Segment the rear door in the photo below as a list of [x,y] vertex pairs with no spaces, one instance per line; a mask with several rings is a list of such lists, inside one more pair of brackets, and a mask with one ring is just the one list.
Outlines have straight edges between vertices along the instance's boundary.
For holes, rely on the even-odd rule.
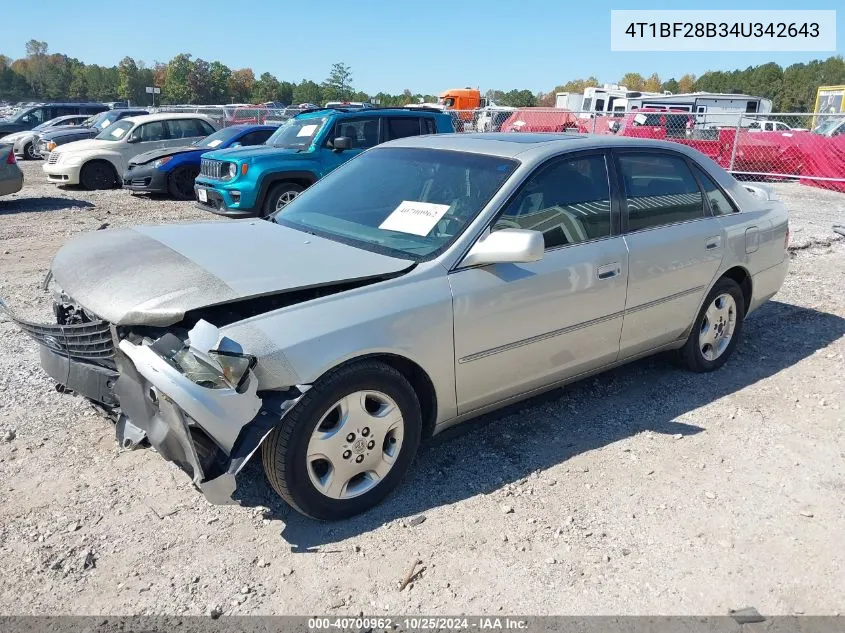
[[620,360],[673,341],[681,337],[692,322],[696,312],[721,263],[725,240],[720,223],[711,214],[698,182],[684,156],[667,150],[652,151],[644,150],[629,151],[615,150],[615,161],[621,187],[623,214],[623,228],[629,255],[629,271],[627,295],[620,347]]
[[[407,116],[405,117],[387,117],[385,120],[385,141],[431,133],[428,125],[424,126],[424,121],[419,117]],[[433,124],[431,117],[425,120]]]
[[[167,138],[164,140],[163,147],[180,147],[189,145],[213,132],[213,128],[203,121],[196,119],[175,119],[167,121],[167,127],[168,131]],[[212,131],[207,132],[205,127]]]

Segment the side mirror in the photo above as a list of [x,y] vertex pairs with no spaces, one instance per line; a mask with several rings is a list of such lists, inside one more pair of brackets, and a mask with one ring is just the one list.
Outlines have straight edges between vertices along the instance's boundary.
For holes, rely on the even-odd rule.
[[528,263],[542,259],[544,252],[544,243],[543,234],[538,231],[519,229],[504,229],[486,233],[472,247],[462,262],[462,267],[478,266],[501,263]]
[[335,151],[339,151],[348,150],[352,148],[352,140],[350,137],[343,136],[337,137],[332,141],[332,146]]
[[126,143],[139,143],[141,140],[140,136],[134,135],[130,135],[127,139]]
[[229,147],[232,148],[237,148],[242,146],[243,145],[239,142],[235,142]]

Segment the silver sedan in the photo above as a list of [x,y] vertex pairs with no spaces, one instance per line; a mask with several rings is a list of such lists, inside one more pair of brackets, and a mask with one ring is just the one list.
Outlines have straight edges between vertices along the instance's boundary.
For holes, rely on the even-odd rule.
[[766,187],[741,184],[703,155],[682,145],[627,138],[518,134],[405,137],[365,152],[324,178],[269,220],[142,227],[92,233],[74,239],[55,256],[50,276],[59,324],[18,323],[42,345],[42,366],[61,384],[105,405],[118,415],[118,440],[125,449],[148,443],[185,469],[210,500],[226,503],[235,490],[235,475],[259,447],[270,484],[293,508],[320,520],[347,517],[373,507],[401,482],[423,438],[486,411],[656,352],[673,350],[689,370],[707,373],[727,362],[740,338],[744,319],[779,290],[787,271],[788,214]]

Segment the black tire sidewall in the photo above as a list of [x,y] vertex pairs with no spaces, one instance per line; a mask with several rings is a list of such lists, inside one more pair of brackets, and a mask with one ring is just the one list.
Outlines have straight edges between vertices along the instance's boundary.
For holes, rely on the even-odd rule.
[[24,148],[23,154],[24,160],[35,160],[37,155],[36,155],[34,150],[35,146],[34,143],[28,143]]
[[193,199],[193,185],[191,188],[191,195],[185,194],[179,191],[176,181],[177,176],[182,173],[187,174],[188,179],[192,173],[193,175],[193,181],[199,173],[199,170],[186,166],[182,166],[173,171],[168,178],[168,193],[174,198],[178,200],[189,200]]
[[[114,188],[116,183],[114,168],[108,163],[101,161],[94,162],[90,162],[82,166],[80,173],[80,184],[89,190],[108,189]],[[109,186],[103,187],[91,186],[93,184],[93,172],[97,169],[102,169],[110,172],[111,178],[111,182]]]
[[[326,520],[346,518],[360,513],[379,503],[396,488],[410,467],[420,443],[422,424],[419,402],[410,384],[396,371],[380,371],[379,367],[367,364],[354,371],[346,372],[330,382],[317,398],[313,398],[304,403],[296,418],[284,462],[284,473],[289,491],[296,505],[303,513],[314,518]],[[378,390],[391,397],[399,407],[405,424],[402,446],[396,462],[386,478],[365,494],[346,500],[337,500],[326,497],[313,486],[308,475],[305,456],[312,433],[327,409],[344,396],[360,390]]]
[[301,186],[294,183],[282,183],[272,187],[265,200],[263,211],[263,215],[266,217],[270,215],[276,211],[276,205],[279,198],[282,194],[291,191],[296,191],[298,194],[305,190]]
[[[718,281],[709,292],[697,316],[684,349],[684,353],[688,366],[695,371],[704,372],[713,371],[719,368],[729,360],[741,336],[745,313],[745,301],[742,291],[739,286],[733,279],[723,278]],[[701,351],[698,342],[701,325],[707,310],[718,295],[729,293],[733,298],[736,305],[737,315],[733,334],[729,345],[719,357],[712,361],[705,359]]]

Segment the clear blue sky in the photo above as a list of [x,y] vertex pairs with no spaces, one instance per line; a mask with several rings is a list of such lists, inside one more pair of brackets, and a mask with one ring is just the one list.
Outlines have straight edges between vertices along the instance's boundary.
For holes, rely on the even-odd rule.
[[[4,35],[0,42],[0,52],[14,58],[25,56],[25,41],[34,38],[48,42],[51,52],[63,53],[89,63],[113,65],[127,55],[151,65],[183,51],[210,61],[219,60],[232,68],[251,67],[257,76],[268,70],[282,80],[325,79],[333,62],[342,61],[353,67],[353,86],[372,94],[380,90],[397,93],[404,89],[431,94],[453,87],[478,86],[483,90],[521,88],[546,91],[570,79],[594,75],[602,82],[616,82],[625,72],[658,73],[663,80],[690,72],[699,75],[708,70],[728,70],[774,61],[782,65],[829,56],[834,53],[630,53],[610,51],[610,8],[603,2],[573,2],[569,0],[317,0],[312,2],[283,0],[166,0],[150,0],[127,4],[81,0],[66,2],[1,0],[0,23]],[[691,2],[655,0],[637,3],[616,2],[613,8],[674,9],[760,9],[764,21],[767,9],[837,9],[838,53],[842,52],[845,35],[845,4],[841,0],[798,3],[781,0]]]

